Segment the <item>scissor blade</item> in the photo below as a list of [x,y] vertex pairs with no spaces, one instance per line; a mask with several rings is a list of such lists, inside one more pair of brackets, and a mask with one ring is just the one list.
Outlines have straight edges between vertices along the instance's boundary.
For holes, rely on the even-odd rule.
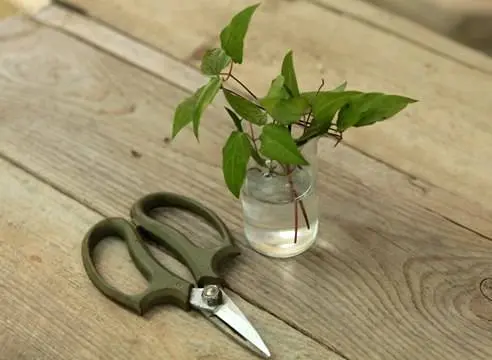
[[225,293],[223,293],[224,303],[215,310],[214,314],[230,327],[257,348],[261,353],[267,357],[271,356],[270,352],[260,336],[241,311]]

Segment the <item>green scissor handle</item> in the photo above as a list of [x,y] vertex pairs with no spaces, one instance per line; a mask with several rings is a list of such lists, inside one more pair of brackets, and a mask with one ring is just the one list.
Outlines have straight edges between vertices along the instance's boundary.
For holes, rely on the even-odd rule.
[[[199,287],[209,284],[223,285],[223,281],[217,272],[219,266],[224,260],[240,254],[239,248],[235,245],[234,240],[226,226],[214,212],[197,202],[184,196],[170,193],[153,193],[142,198],[135,203],[131,210],[132,223],[122,218],[108,218],[97,223],[85,235],[82,245],[82,258],[85,270],[95,287],[110,299],[136,313],[142,315],[154,305],[168,303],[176,305],[187,311],[191,309],[189,303],[191,291],[194,285],[168,270],[154,257],[146,243],[147,240],[152,240],[158,245],[165,247],[179,260],[189,268]],[[111,236],[115,236],[125,241],[130,255],[135,265],[149,283],[147,288],[143,293],[132,295],[124,293],[109,284],[99,273],[94,262],[94,251],[98,243]],[[221,245],[212,249],[197,247],[183,234],[174,228],[150,217],[149,213],[154,209],[167,207],[178,208],[190,211],[203,218],[218,231],[223,240]]]
[[[218,274],[218,267],[228,259],[240,254],[240,250],[236,245],[233,237],[225,224],[214,212],[193,199],[177,194],[165,192],[158,192],[146,195],[136,202],[131,210],[131,218],[139,230],[170,251],[174,256],[188,267],[196,281],[198,286],[202,287],[207,284],[213,284],[224,285],[223,280]],[[154,209],[167,207],[176,208],[189,211],[201,217],[218,232],[222,240],[222,244],[214,248],[201,248],[192,243],[186,236],[176,229],[150,217],[149,213]]]
[[[91,282],[106,296],[120,305],[138,314],[142,315],[154,305],[166,303],[177,305],[185,310],[189,311],[189,298],[193,284],[185,280],[164,268],[152,254],[132,224],[123,218],[108,218],[97,223],[90,229],[84,238],[82,245],[82,258],[85,269]],[[150,284],[143,293],[132,295],[126,294],[110,285],[100,274],[96,268],[93,258],[94,250],[99,242],[111,236],[115,236],[125,241],[130,255],[137,268]]]

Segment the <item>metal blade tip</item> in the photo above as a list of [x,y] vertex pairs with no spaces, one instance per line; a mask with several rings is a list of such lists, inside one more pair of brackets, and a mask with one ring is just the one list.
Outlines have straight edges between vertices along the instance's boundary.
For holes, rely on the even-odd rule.
[[272,355],[260,336],[242,312],[224,292],[224,304],[217,309],[214,314],[227,324],[258,350],[263,357],[270,358]]

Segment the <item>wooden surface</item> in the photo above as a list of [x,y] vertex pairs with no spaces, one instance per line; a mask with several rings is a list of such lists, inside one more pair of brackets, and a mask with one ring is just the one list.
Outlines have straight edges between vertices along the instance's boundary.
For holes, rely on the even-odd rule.
[[488,0],[420,0],[416,1],[398,0],[365,0],[371,3],[375,4],[391,12],[407,18],[437,32],[442,35],[455,40],[467,46],[489,55],[492,56],[492,1]]
[[[0,25],[0,78],[2,119],[0,123],[0,176],[2,201],[0,206],[1,286],[13,289],[0,295],[8,311],[0,315],[0,341],[5,359],[125,358],[154,359],[156,353],[171,359],[244,359],[251,357],[198,316],[167,307],[155,312],[150,319],[139,319],[109,302],[90,286],[82,270],[79,257],[79,243],[88,227],[103,216],[127,215],[129,206],[140,194],[163,189],[188,194],[210,206],[226,221],[242,243],[240,209],[223,184],[220,168],[220,149],[231,126],[219,106],[206,114],[199,145],[190,130],[184,130],[178,141],[169,144],[172,114],[177,102],[201,79],[196,72],[175,60],[121,36],[85,18],[50,8],[38,16],[38,23],[15,19]],[[323,142],[320,151],[320,196],[330,206],[322,206],[320,239],[315,248],[294,260],[278,261],[267,259],[246,248],[225,275],[235,299],[258,328],[277,359],[489,359],[492,354],[492,304],[480,291],[480,282],[492,275],[491,212],[472,197],[458,197],[457,192],[395,169],[344,144],[334,149],[331,143]],[[132,281],[134,275],[121,247],[119,252],[108,252],[108,273],[131,290],[143,285]],[[188,230],[203,237],[204,229],[198,225]],[[400,125],[413,119],[398,119]]]
[[[301,86],[315,88],[322,77],[334,85],[347,79],[350,88],[395,92],[418,98],[420,102],[393,121],[371,128],[356,130],[346,135],[346,143],[400,170],[479,203],[487,209],[491,209],[492,186],[490,160],[492,156],[492,125],[489,115],[492,111],[492,75],[488,69],[472,68],[447,56],[442,55],[393,34],[384,32],[354,18],[345,16],[339,10],[304,1],[267,0],[255,15],[246,45],[246,65],[238,68],[238,72],[253,89],[260,93],[266,90],[269,80],[278,74],[283,56],[289,47],[294,50]],[[159,48],[186,63],[196,66],[203,50],[217,42],[217,34],[234,12],[250,3],[246,0],[227,2],[217,1],[213,8],[202,2],[160,1],[146,0],[138,4],[133,0],[115,1],[71,0],[90,14],[151,45]],[[289,27],[285,27],[285,19],[289,19]],[[187,27],[180,26],[186,21]],[[331,33],[337,36],[326,36]]]
[[[4,160],[0,160],[0,184],[4,190],[0,207],[0,233],[2,304],[4,310],[0,316],[0,358],[5,360],[30,359],[42,360],[89,359],[155,359],[157,352],[162,359],[250,359],[252,355],[231,342],[218,330],[198,314],[184,314],[176,308],[168,307],[145,318],[140,318],[115,306],[100,295],[89,282],[83,270],[80,258],[80,238],[89,227],[101,219],[100,215]],[[262,333],[276,340],[270,346],[285,359],[314,358],[319,356],[332,360],[342,359],[274,317],[230,293],[233,299],[248,315]],[[126,290],[140,290],[144,284],[125,256],[125,249],[117,242],[101,250],[105,265],[100,271],[111,276],[111,280]],[[291,351],[297,351],[302,355],[298,356]]]
[[[368,26],[391,35],[401,38],[408,42],[416,44],[428,51],[436,53],[445,58],[450,58],[459,63],[471,68],[483,70],[492,74],[492,61],[490,56],[469,48],[430,29],[395,13],[367,3],[368,0],[344,0],[343,2],[335,0],[311,0],[320,6],[329,9],[340,12],[343,16],[353,18],[354,20],[363,22]],[[422,12],[427,10],[426,14],[434,14],[430,9],[421,3],[418,4]],[[416,1],[403,1],[410,6],[415,6]]]
[[7,0],[22,12],[28,14],[35,14],[42,9],[50,5],[53,1],[51,0]]
[[0,19],[13,15],[16,13],[16,8],[9,2],[5,0],[0,0]]
[[[419,0],[415,1],[395,0],[368,0],[369,2],[389,10],[392,12],[405,16],[417,23],[421,23],[430,28],[444,33],[450,30],[460,22],[461,16],[459,12],[455,10],[457,4],[452,3],[457,1],[444,0]],[[458,0],[458,2],[464,3],[473,4],[474,0]]]

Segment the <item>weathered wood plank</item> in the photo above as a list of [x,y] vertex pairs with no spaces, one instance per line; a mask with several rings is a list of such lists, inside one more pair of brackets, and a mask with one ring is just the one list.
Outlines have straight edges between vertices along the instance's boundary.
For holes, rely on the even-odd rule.
[[[492,273],[491,241],[452,223],[422,204],[434,188],[424,182],[422,190],[411,184],[407,177],[344,146],[333,150],[326,142],[321,148],[320,196],[328,202],[321,209],[322,230],[317,246],[303,256],[288,261],[272,261],[244,248],[244,254],[227,274],[227,280],[236,292],[349,358],[380,359],[453,359],[460,358],[488,359],[492,354],[491,326],[490,317],[492,306],[480,293],[479,282]],[[221,143],[231,127],[220,108],[207,113],[201,135],[201,144],[197,144],[191,131],[184,131],[177,142],[170,144],[168,140],[173,110],[177,102],[185,93],[171,85],[65,36],[48,29],[40,29],[0,44],[1,93],[0,102],[4,111],[0,135],[0,152],[79,200],[107,215],[126,215],[130,204],[142,193],[163,189],[188,194],[207,204],[224,218],[242,241],[239,206],[228,194],[219,169]],[[463,213],[475,214],[481,207],[465,208],[471,204],[463,199]],[[190,229],[203,236],[201,227]],[[133,149],[142,156],[132,156]]]
[[8,0],[13,4],[14,4],[16,8],[20,9],[22,12],[30,14],[35,14],[51,4],[53,2],[50,0]]
[[[253,90],[261,94],[267,89],[270,80],[278,74],[283,56],[288,49],[293,49],[301,85],[305,87],[316,88],[322,76],[332,85],[348,79],[351,88],[401,93],[418,98],[420,102],[394,120],[374,127],[355,130],[345,136],[346,142],[366,153],[410,174],[480,203],[485,208],[492,209],[488,200],[492,195],[491,171],[489,164],[492,157],[492,128],[488,114],[492,112],[492,95],[489,90],[492,82],[492,76],[481,71],[470,69],[454,61],[375,29],[335,11],[329,11],[304,1],[291,2],[272,0],[265,2],[254,18],[246,45],[247,66],[237,68],[237,72]],[[204,2],[144,1],[114,1],[72,0],[95,16],[140,39],[194,65],[204,49],[217,43],[217,34],[234,12],[250,3],[246,0],[235,0],[231,3],[216,2],[212,8]]]
[[[392,1],[387,3],[387,10],[373,5],[364,0],[347,0],[342,2],[334,0],[309,0],[321,6],[338,10],[346,16],[354,17],[370,25],[419,45],[424,48],[441,54],[446,57],[451,58],[464,65],[473,68],[480,69],[488,73],[492,73],[492,59],[487,55],[466,46],[435,32],[435,31],[403,17],[401,15],[412,17],[412,11],[408,12],[388,11],[393,10],[398,6]],[[402,7],[404,3],[411,8],[417,7],[422,14],[424,8],[430,19],[421,19],[425,25],[433,24],[435,29],[444,32],[448,32],[461,20],[464,9],[446,14],[440,18],[442,14],[433,7],[410,1],[401,1]]]
[[49,26],[71,34],[128,62],[163,78],[179,87],[186,89],[192,89],[204,83],[205,77],[195,68],[186,65],[176,59],[172,58],[153,48],[130,38],[123,33],[114,30],[101,23],[58,6],[51,6],[33,15],[35,20]]
[[17,10],[10,2],[4,0],[0,0],[0,19],[2,19],[16,14]]
[[[36,19],[44,24],[51,26],[74,35],[122,59],[172,83],[191,91],[197,88],[206,81],[205,77],[196,69],[171,58],[160,52],[147,46],[92,20],[61,8],[54,6],[36,15]],[[408,196],[413,199],[416,192],[426,194],[418,200],[421,205],[457,222],[492,237],[492,224],[488,215],[481,207],[472,202],[463,203],[463,198],[422,181],[410,175],[402,174],[396,182],[407,181],[414,186],[397,187],[400,196]],[[351,171],[358,171],[357,176],[364,177],[368,172],[374,173],[386,168],[380,165],[373,167],[374,162],[367,162],[366,157],[351,151],[345,151],[341,159],[330,157],[330,161],[337,161],[339,167],[348,164],[352,167]],[[219,95],[214,105],[219,106],[225,105],[223,97]],[[239,87],[236,91],[243,91]],[[392,183],[386,186],[394,186]]]
[[[80,245],[84,232],[102,217],[0,158],[0,250],[1,254],[0,271],[1,299],[3,310],[0,315],[0,358],[8,360],[34,359],[39,360],[92,359],[155,359],[157,354],[163,359],[189,360],[194,359],[251,359],[252,355],[230,339],[197,313],[185,313],[175,307],[162,307],[142,319],[110,302],[93,287],[83,271],[80,255]],[[236,303],[247,315],[268,342],[274,355],[283,359],[312,359],[319,358],[337,360],[341,358],[271,315],[253,306],[233,293],[229,293]],[[145,286],[143,279],[134,268],[122,243],[109,241],[109,245],[102,245],[100,251],[100,271],[125,291],[136,292]]]
[[[345,17],[351,17],[368,25],[384,32],[390,33],[433,52],[452,58],[469,67],[480,69],[488,73],[492,73],[492,59],[485,54],[462,44],[448,37],[453,34],[454,27],[458,26],[466,15],[491,13],[492,8],[487,0],[473,1],[461,0],[457,2],[428,2],[424,4],[415,1],[369,0],[378,5],[383,2],[383,8],[376,6],[365,0],[348,0],[344,1],[328,0],[308,0],[314,4],[340,13]],[[66,2],[77,5],[88,10],[93,15],[111,23],[115,20],[124,27],[120,28],[125,31],[130,27],[132,31],[137,31],[148,36],[148,32],[128,23],[120,22],[111,15],[116,11],[121,11],[121,9],[114,8],[114,4],[102,3],[89,0],[63,0]],[[156,26],[141,22],[138,27]],[[129,0],[125,0],[116,6],[124,5]],[[289,0],[265,0],[269,1],[291,1]]]
[[449,3],[449,0],[439,1],[441,0],[421,0],[408,2],[404,0],[369,0],[367,1],[382,8],[387,9],[393,13],[399,14],[408,18],[416,23],[420,23],[430,28],[443,33],[448,31],[460,21],[460,14],[453,11],[446,6],[446,2]]
[[418,23],[422,23],[429,28],[434,29],[445,34],[451,31],[459,22],[462,18],[468,15],[485,15],[492,14],[492,6],[490,0],[422,0],[410,2],[403,0],[368,0],[369,2],[386,9],[409,18]]

